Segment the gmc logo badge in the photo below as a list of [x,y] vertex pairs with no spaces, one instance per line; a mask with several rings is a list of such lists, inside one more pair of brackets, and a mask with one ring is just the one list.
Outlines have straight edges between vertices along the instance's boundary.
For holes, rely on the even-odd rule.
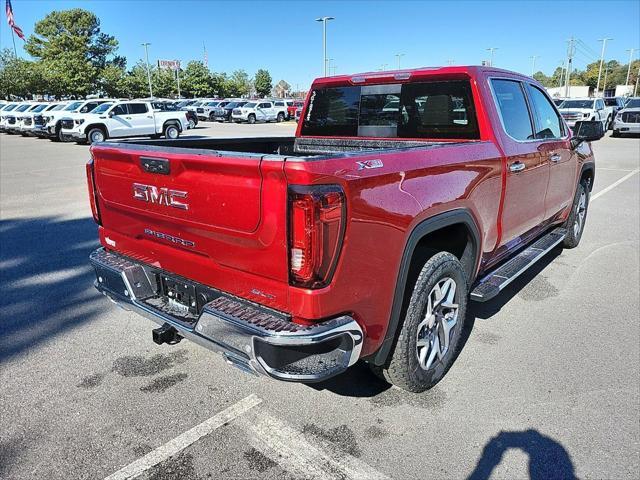
[[188,192],[168,189],[164,187],[160,188],[155,186],[136,183],[133,183],[133,198],[149,203],[168,206],[184,210],[188,210],[188,204],[177,199],[187,199]]

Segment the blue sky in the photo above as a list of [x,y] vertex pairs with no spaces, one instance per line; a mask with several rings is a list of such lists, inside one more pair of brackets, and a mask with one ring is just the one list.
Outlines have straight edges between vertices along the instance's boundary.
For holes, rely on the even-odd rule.
[[[536,67],[549,74],[566,57],[567,39],[572,35],[584,42],[577,50],[576,65],[579,69],[599,57],[601,45],[597,39],[605,37],[614,38],[607,45],[606,58],[628,63],[628,48],[639,48],[640,1],[606,1],[556,2],[537,1],[399,2],[345,1],[252,2],[101,0],[90,1],[12,0],[16,22],[28,35],[32,33],[34,23],[52,10],[79,7],[93,11],[101,20],[103,31],[116,36],[120,43],[119,53],[126,56],[130,66],[144,55],[140,42],[150,42],[150,60],[165,59],[203,59],[203,40],[208,51],[209,67],[216,71],[232,71],[243,67],[251,76],[259,68],[267,68],[276,82],[284,78],[294,87],[306,88],[311,80],[322,73],[322,26],[313,20],[324,15],[337,17],[328,26],[328,56],[333,59],[339,73],[351,73],[397,67],[396,53],[404,53],[402,67],[445,65],[450,58],[456,64],[478,64],[489,55],[485,48],[497,47],[493,65],[531,74],[531,55],[538,55]],[[11,34],[5,19],[1,23],[0,42],[2,47],[11,47]],[[27,56],[20,46],[23,41],[16,39],[19,55]]]

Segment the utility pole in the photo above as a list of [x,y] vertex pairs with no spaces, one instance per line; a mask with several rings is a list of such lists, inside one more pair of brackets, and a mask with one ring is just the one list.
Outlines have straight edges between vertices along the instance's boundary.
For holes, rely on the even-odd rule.
[[494,51],[498,49],[498,47],[490,47],[486,49],[486,50],[490,52],[490,59],[489,66],[493,66]]
[[535,70],[536,59],[541,57],[538,55],[533,55],[529,57],[532,61],[532,65],[531,76],[533,77]]
[[629,60],[628,71],[625,83],[625,86],[629,84],[630,74],[631,68],[631,64],[633,59],[633,55],[636,50],[635,48],[631,48],[631,49],[626,50],[630,52]]
[[575,53],[575,40],[573,36],[568,40],[567,61],[567,67],[565,75],[565,98],[569,97],[570,82],[570,78],[572,66],[573,57]]
[[331,74],[332,66],[332,62],[336,59],[330,58],[326,60],[328,65],[327,68],[329,77]]
[[148,47],[151,43],[142,43],[141,45],[144,47],[146,60],[147,72],[149,88],[150,98],[153,98],[152,85],[151,79],[149,62],[148,53]]
[[179,62],[176,66],[176,68],[175,73],[176,71],[177,88],[178,98],[181,98],[180,83],[180,78],[179,74],[180,70],[180,65]]
[[316,19],[317,22],[322,22],[323,26],[323,69],[324,77],[327,77],[327,38],[327,22],[336,19],[333,17],[325,16]]
[[562,87],[563,83],[563,80],[565,72],[565,60],[562,60],[560,76],[559,83],[558,87]]
[[606,90],[607,81],[608,69],[608,64],[606,64],[605,67],[605,72],[603,86],[603,96],[604,98],[604,93]]
[[604,56],[606,44],[607,41],[612,40],[614,40],[611,38],[605,38],[597,40],[603,43],[602,46],[601,56],[600,61],[598,77],[596,91],[595,93],[597,98],[598,95],[602,70],[604,60]]
[[640,67],[639,67],[637,76],[636,81],[636,83],[634,89],[634,93],[633,95],[634,97],[637,96],[638,84],[639,84],[638,80],[640,79]]
[[401,57],[405,55],[404,53],[399,53],[394,55],[397,57],[398,69],[399,71],[401,68]]

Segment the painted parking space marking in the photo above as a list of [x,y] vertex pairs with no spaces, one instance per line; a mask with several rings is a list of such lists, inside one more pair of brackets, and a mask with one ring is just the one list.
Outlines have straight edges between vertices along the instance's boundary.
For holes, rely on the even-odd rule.
[[361,460],[328,444],[321,447],[312,443],[305,438],[304,434],[282,421],[261,410],[259,417],[254,419],[241,419],[245,429],[249,435],[249,440],[252,446],[277,463],[294,476],[308,479],[379,480],[390,478]]
[[234,404],[159,447],[137,460],[108,476],[105,480],[123,480],[136,478],[150,468],[175,455],[201,438],[209,434],[218,428],[230,422],[248,411],[262,402],[262,400],[254,394],[252,394]]
[[617,181],[600,191],[592,195],[590,201],[593,201],[611,190],[619,185],[639,172],[640,172],[640,169],[635,169]]

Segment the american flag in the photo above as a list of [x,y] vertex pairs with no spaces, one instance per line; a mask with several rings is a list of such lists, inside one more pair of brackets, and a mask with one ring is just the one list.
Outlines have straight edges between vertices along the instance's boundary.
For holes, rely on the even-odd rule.
[[17,36],[23,40],[25,40],[24,34],[20,27],[15,24],[12,6],[11,4],[11,0],[6,0],[6,11],[7,19],[8,23]]

